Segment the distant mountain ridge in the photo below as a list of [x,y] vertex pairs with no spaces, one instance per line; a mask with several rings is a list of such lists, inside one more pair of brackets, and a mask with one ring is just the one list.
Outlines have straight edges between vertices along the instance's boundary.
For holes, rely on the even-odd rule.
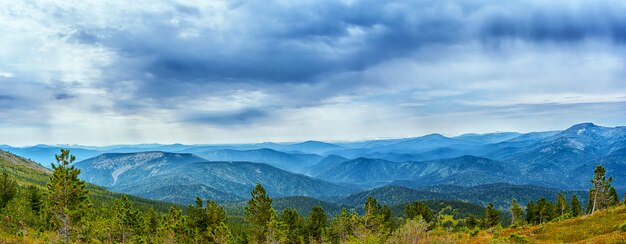
[[250,190],[258,183],[262,183],[269,193],[275,196],[303,196],[326,197],[347,194],[355,190],[336,185],[303,175],[293,173],[276,168],[266,164],[245,162],[215,162],[187,153],[183,154],[159,152],[143,152],[141,153],[114,153],[104,154],[74,164],[82,171],[81,177],[88,182],[105,186],[114,191],[135,195],[151,199],[181,203],[191,203],[197,196],[222,201],[234,201],[248,198]]
[[[104,147],[70,146],[71,152],[77,156],[79,161],[107,153],[134,153],[150,151],[160,151],[177,154],[190,153],[209,161],[244,161],[271,165],[289,173],[304,174],[323,181],[350,188],[354,187],[365,190],[402,180],[410,181],[420,185],[449,184],[464,186],[498,183],[528,184],[569,190],[589,188],[588,178],[597,164],[606,165],[609,175],[615,175],[614,184],[620,194],[626,192],[626,177],[621,177],[626,165],[623,159],[623,150],[626,146],[626,126],[604,127],[589,123],[581,123],[562,130],[520,134],[513,132],[462,135],[450,138],[437,133],[418,137],[350,142],[330,142],[313,141],[282,143],[271,142],[251,144],[192,145],[174,144],[169,145],[151,144],[110,146]],[[0,146],[23,157],[32,159],[47,167],[61,147],[44,145],[17,148],[4,145]],[[182,177],[180,181],[191,191],[193,185],[198,185],[207,194],[216,194],[222,190],[188,178]],[[92,175],[92,181],[104,185],[112,185],[120,179],[111,176],[113,172],[106,171],[106,181],[97,174]],[[141,167],[126,165],[129,169],[117,167],[116,172],[143,172]],[[237,198],[232,194],[224,192],[226,198]],[[164,161],[177,162],[174,157]],[[186,163],[194,163],[195,159]],[[163,165],[151,167],[167,167]]]

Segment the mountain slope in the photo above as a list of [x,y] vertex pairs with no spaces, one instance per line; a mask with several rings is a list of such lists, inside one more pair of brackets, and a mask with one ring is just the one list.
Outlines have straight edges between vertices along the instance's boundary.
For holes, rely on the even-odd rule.
[[144,153],[116,154],[105,154],[77,163],[76,166],[85,172],[80,176],[90,182],[103,184],[113,191],[131,194],[152,199],[182,203],[190,203],[198,196],[219,201],[235,201],[249,198],[249,194],[257,182],[263,184],[268,193],[275,197],[292,196],[305,196],[326,197],[352,193],[351,189],[339,186],[306,176],[285,171],[266,164],[245,162],[210,162],[191,154],[181,154],[158,152],[146,152]]
[[482,185],[470,187],[464,187],[447,185],[429,186],[419,186],[411,185],[410,182],[395,182],[390,185],[370,190],[357,193],[344,197],[339,198],[335,201],[340,204],[351,206],[365,201],[370,195],[376,198],[381,202],[390,205],[395,205],[413,201],[435,200],[458,201],[462,201],[485,206],[489,203],[493,203],[497,208],[506,209],[510,208],[511,199],[515,198],[523,205],[532,200],[535,201],[543,197],[549,200],[553,201],[557,198],[557,193],[562,192],[567,196],[568,200],[571,199],[571,195],[576,194],[582,204],[586,203],[587,199],[587,192],[577,191],[563,191],[556,189],[542,187],[529,185],[515,185],[502,183]]
[[73,164],[82,171],[81,178],[91,183],[107,187],[115,186],[119,181],[125,184],[170,170],[175,167],[186,164],[205,161],[207,160],[191,154],[170,153],[154,151],[155,152],[125,153],[110,153],[104,154]]
[[391,144],[378,147],[374,148],[378,152],[384,152],[407,153],[417,153],[429,151],[434,150],[440,148],[451,148],[449,149],[460,148],[467,149],[474,146],[478,145],[477,143],[465,141],[449,138],[439,134],[431,134],[425,136],[407,139],[401,141],[396,143]]
[[317,163],[313,165],[306,168],[303,173],[304,173],[311,176],[316,176],[328,169],[333,167],[341,163],[349,160],[347,158],[335,155],[329,155],[321,160]]
[[[59,153],[59,152],[62,147],[44,145],[37,145],[30,147],[15,147],[5,146],[0,148],[1,149],[22,157],[33,161],[45,167],[49,168],[51,167],[51,163],[56,162],[54,156]],[[73,155],[76,156],[77,160],[78,161],[92,157],[97,155],[101,153],[101,151],[78,148],[67,148],[63,147],[65,149],[70,149]]]
[[499,132],[495,133],[477,134],[473,133],[465,134],[458,136],[452,138],[456,139],[471,142],[486,144],[501,142],[505,141],[521,136],[522,134],[515,132]]
[[296,151],[304,153],[315,154],[324,154],[327,152],[334,150],[339,150],[344,148],[338,145],[329,143],[317,141],[307,141],[288,145],[284,145],[278,150],[285,151]]
[[[50,179],[52,172],[48,169],[34,162],[8,152],[0,150],[0,172],[6,172],[12,177],[14,177],[20,188],[30,185],[34,185],[43,189]],[[90,192],[89,197],[91,201],[96,207],[112,205],[114,200],[120,198],[121,194],[111,192],[102,187],[87,183],[86,188]],[[146,209],[153,208],[158,211],[165,212],[173,204],[145,199],[134,196],[127,196],[133,202],[136,207],[146,210]]]
[[275,167],[294,172],[301,172],[305,168],[312,165],[322,159],[320,155],[312,154],[287,153],[265,148],[261,149],[247,150],[221,149],[217,150],[197,150],[195,149],[185,150],[185,152],[191,152],[210,161],[243,161],[248,162],[263,163],[271,165]]
[[577,186],[583,187],[587,187],[590,185],[589,181],[591,177],[590,172],[593,172],[597,165],[602,165],[607,170],[606,175],[613,177],[612,185],[620,192],[626,192],[626,147],[613,151],[605,156],[592,160],[573,170],[569,174],[571,178],[567,181],[570,182],[577,183]]
[[357,158],[352,160],[346,161],[327,169],[316,176],[321,179],[325,179],[331,182],[335,182],[359,184],[368,184],[384,182],[388,182],[397,175],[398,163],[379,159]]
[[424,185],[449,184],[468,186],[492,183],[503,182],[515,183],[520,181],[515,166],[509,165],[505,163],[484,158],[471,156],[463,156],[455,158],[417,162],[404,162],[400,163],[379,159],[359,158],[351,160],[345,161],[328,169],[317,175],[318,178],[327,180],[332,182],[358,184],[366,186],[378,186],[399,180],[406,180],[420,183]]

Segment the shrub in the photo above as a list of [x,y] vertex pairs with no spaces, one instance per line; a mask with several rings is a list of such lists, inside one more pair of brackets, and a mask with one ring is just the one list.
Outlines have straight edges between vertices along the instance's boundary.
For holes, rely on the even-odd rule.
[[622,231],[626,231],[626,222],[623,223],[618,226],[618,229]]
[[530,232],[533,234],[537,234],[545,230],[545,226],[542,225],[536,229]]
[[470,236],[473,237],[477,235],[480,231],[481,230],[477,227],[474,228],[469,231]]
[[512,243],[527,243],[528,241],[526,237],[526,236],[515,234],[517,233],[511,233],[508,238]]

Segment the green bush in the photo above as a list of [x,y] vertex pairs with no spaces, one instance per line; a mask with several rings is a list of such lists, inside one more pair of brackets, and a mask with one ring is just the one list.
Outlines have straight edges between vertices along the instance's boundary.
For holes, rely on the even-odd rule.
[[517,233],[511,233],[508,238],[512,243],[527,243],[528,241],[526,237],[526,236],[515,234]]
[[470,236],[473,237],[477,235],[480,231],[481,230],[477,227],[474,228],[469,231]]
[[623,223],[618,226],[618,230],[619,229],[622,231],[626,231],[626,222]]

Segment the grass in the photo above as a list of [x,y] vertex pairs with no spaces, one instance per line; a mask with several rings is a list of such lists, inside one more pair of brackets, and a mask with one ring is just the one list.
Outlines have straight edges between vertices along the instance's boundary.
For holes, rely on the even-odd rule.
[[597,212],[591,215],[555,222],[551,222],[541,225],[511,228],[483,230],[473,236],[469,232],[449,232],[439,229],[429,231],[426,238],[428,243],[626,243],[626,230],[619,229],[622,224],[626,225],[626,206],[620,204],[620,206]]
[[526,237],[530,243],[626,243],[626,232],[619,230],[618,226],[626,220],[626,206],[621,206],[602,211],[597,212],[591,215],[555,222],[547,223],[543,225],[527,227],[515,229],[505,229],[502,236],[508,236],[512,234]]

